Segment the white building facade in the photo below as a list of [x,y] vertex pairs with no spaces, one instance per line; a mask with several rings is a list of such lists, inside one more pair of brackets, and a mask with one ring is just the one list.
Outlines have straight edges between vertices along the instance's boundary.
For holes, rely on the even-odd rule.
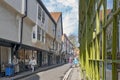
[[[29,62],[29,60],[34,56],[37,61],[38,66],[47,66],[53,64],[54,64],[57,62],[53,59],[56,59],[56,55],[52,53],[54,53],[55,52],[50,50],[53,49],[54,51],[55,46],[54,46],[56,35],[56,23],[46,8],[40,0],[1,0],[0,3],[0,72],[2,72],[1,68],[4,63],[4,65],[8,64],[12,64],[13,55],[15,55],[20,59],[21,59],[24,64],[24,68],[27,69],[26,65],[27,66]],[[20,69],[20,71],[24,71],[24,69]],[[19,65],[22,66],[23,68],[23,65]]]

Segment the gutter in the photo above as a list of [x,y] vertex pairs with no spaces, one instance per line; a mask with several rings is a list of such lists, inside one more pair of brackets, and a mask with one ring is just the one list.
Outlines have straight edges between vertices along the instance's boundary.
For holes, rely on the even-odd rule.
[[21,23],[20,36],[20,43],[15,45],[14,46],[14,50],[15,48],[14,54],[16,54],[16,52],[20,49],[21,49],[22,44],[23,32],[23,22],[24,20],[27,16],[27,10],[28,6],[27,8],[28,4],[28,0],[25,0],[25,5],[26,3],[25,10],[25,14],[21,19]]
[[56,34],[56,29],[57,31],[56,27],[57,29],[57,24],[55,24],[55,37],[53,41],[53,50],[55,46]]
[[27,5],[28,1],[29,0],[26,0],[25,4],[26,3],[25,11],[25,15],[21,18],[21,27],[20,40],[20,46],[22,44],[23,32],[23,22],[25,17],[26,19],[27,15],[27,7],[28,3]]

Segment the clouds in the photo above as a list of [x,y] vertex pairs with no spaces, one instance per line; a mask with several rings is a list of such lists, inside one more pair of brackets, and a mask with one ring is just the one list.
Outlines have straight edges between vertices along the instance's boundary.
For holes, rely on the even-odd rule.
[[42,0],[45,5],[46,5],[47,9],[51,12],[62,12],[63,20],[63,32],[67,34],[68,35],[72,33],[77,34],[75,35],[79,35],[77,33],[79,32],[75,31],[78,29],[78,0]]

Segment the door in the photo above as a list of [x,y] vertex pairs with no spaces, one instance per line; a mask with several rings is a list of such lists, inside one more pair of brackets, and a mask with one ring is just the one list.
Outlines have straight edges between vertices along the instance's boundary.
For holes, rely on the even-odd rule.
[[51,59],[50,60],[50,55],[48,53],[48,65],[50,65]]
[[42,66],[42,52],[39,52],[37,58],[38,56],[38,61],[37,61],[39,66]]

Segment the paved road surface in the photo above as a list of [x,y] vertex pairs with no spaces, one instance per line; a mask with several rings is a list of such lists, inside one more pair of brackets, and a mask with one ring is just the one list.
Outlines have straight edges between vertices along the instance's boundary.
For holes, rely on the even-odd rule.
[[70,64],[66,64],[61,66],[45,71],[41,72],[40,72],[30,76],[20,79],[21,80],[62,80],[62,79],[64,76],[66,72],[70,67]]
[[68,78],[68,80],[81,80],[80,69],[78,66],[77,68],[73,68]]

